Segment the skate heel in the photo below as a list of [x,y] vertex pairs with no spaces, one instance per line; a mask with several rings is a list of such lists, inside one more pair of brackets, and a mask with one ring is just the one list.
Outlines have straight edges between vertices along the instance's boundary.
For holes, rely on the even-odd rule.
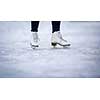
[[51,45],[55,47],[57,44],[58,43],[51,43]]

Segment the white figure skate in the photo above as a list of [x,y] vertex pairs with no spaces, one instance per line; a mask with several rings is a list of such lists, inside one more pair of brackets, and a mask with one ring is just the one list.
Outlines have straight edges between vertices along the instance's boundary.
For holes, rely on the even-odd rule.
[[31,40],[30,44],[33,49],[37,48],[38,46],[39,48],[39,42],[38,33],[36,32],[32,32],[31,36]]
[[63,38],[60,32],[58,31],[53,33],[52,34],[51,41],[51,45],[54,47],[58,45],[63,46],[63,47],[70,46],[70,44],[65,40]]

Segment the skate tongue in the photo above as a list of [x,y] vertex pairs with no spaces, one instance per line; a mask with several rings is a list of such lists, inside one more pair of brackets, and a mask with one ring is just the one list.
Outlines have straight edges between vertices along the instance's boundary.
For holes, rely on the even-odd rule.
[[66,42],[68,41],[64,39],[63,38],[62,36],[59,31],[59,35],[60,39]]
[[37,42],[40,40],[38,36],[38,33],[36,32],[34,33],[33,34],[33,39],[36,43]]

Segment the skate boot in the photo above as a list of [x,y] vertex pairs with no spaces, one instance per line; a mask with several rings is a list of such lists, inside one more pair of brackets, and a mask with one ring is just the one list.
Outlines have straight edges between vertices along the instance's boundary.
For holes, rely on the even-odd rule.
[[32,32],[31,36],[31,40],[30,44],[33,49],[37,47],[39,47],[39,42],[38,33],[36,32]]
[[51,41],[51,44],[54,48],[57,44],[64,47],[69,46],[71,45],[69,44],[68,44],[66,40],[64,40],[60,32],[59,31],[52,33]]

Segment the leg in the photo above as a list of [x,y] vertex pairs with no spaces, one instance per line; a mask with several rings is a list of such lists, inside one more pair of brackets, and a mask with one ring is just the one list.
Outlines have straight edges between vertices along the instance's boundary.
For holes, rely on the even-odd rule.
[[59,31],[60,31],[60,23],[62,22],[58,21],[52,21],[52,33]]
[[39,22],[40,21],[31,21],[31,31],[34,32],[38,32]]
[[58,21],[52,21],[52,34],[51,41],[51,45],[55,47],[56,45],[65,46],[70,46],[70,44],[68,44],[66,40],[64,40],[61,33],[60,32],[60,23],[62,22]]
[[34,48],[35,48],[39,46],[38,40],[39,42],[38,33],[39,21],[31,21],[31,43],[30,43],[33,49]]

